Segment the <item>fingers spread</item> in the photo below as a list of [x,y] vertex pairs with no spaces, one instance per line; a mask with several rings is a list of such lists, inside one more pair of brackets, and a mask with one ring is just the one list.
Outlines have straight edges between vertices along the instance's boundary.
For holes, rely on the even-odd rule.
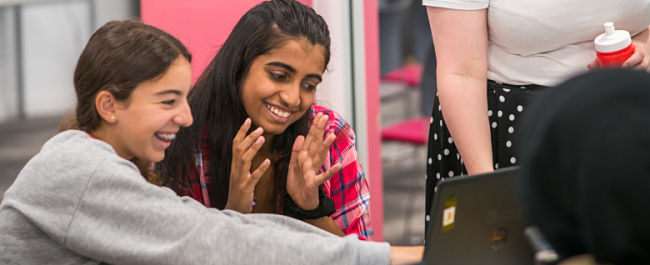
[[237,147],[241,153],[243,153],[250,149],[253,144],[257,143],[257,142],[263,133],[263,129],[262,127],[258,127],[258,128],[247,136],[241,141]]
[[245,150],[245,151],[241,157],[241,160],[250,163],[257,153],[261,148],[262,147],[264,142],[265,142],[265,138],[263,136],[259,136],[255,141],[251,147]]
[[270,166],[270,161],[269,159],[265,159],[260,165],[251,175],[250,181],[253,183],[249,183],[250,185],[255,186],[261,177],[262,176],[263,176],[266,171]]
[[301,135],[299,135],[295,140],[292,149],[292,153],[296,153],[300,151],[301,150],[303,146],[305,141],[305,137]]
[[312,168],[313,161],[313,157],[311,157],[309,153],[303,150],[303,151],[300,152],[298,156],[298,162],[302,171],[303,175],[307,172],[305,171],[311,170]]
[[242,140],[245,136],[247,131],[249,130],[251,123],[252,123],[250,118],[246,118],[246,119],[240,128],[235,136],[233,141],[234,143],[238,143],[242,141]]
[[314,180],[317,185],[319,185],[323,183],[329,179],[342,168],[342,165],[339,163],[337,163],[325,172],[318,175],[316,175]]
[[295,168],[299,166],[298,163],[298,158],[305,140],[304,136],[300,135],[295,139],[292,149],[292,153],[290,159],[289,165],[290,171]]
[[318,133],[319,129],[318,123],[322,117],[322,113],[317,113],[316,117],[314,118],[311,126],[307,135],[305,139],[305,144],[303,145],[303,149],[305,149],[309,148],[311,144],[315,141],[315,137]]
[[332,134],[329,134],[323,143],[323,146],[327,149],[329,149],[336,139],[336,135]]

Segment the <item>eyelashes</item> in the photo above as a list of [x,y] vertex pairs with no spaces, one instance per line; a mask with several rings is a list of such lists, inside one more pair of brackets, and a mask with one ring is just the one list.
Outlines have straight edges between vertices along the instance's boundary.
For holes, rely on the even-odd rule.
[[[287,82],[290,80],[289,79],[288,75],[279,73],[272,72],[268,72],[269,75],[272,80],[279,82]],[[312,83],[308,81],[304,81],[300,84],[301,88],[309,92],[316,90],[317,84],[312,84]]]

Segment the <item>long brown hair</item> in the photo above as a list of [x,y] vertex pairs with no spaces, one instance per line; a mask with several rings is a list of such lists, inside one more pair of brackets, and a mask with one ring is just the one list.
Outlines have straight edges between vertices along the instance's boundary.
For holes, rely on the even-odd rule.
[[86,131],[95,130],[100,124],[101,119],[95,107],[95,97],[100,91],[107,90],[118,100],[127,100],[135,87],[142,82],[156,78],[164,73],[178,56],[182,56],[191,61],[191,55],[180,41],[164,31],[137,21],[127,20],[125,21],[111,21],[100,28],[91,36],[78,61],[74,74],[74,84],[77,97],[76,119],[79,129]]
[[[90,131],[97,129],[101,123],[101,119],[95,105],[95,98],[98,93],[104,90],[108,91],[119,101],[128,100],[135,87],[145,81],[157,78],[163,74],[180,55],[191,62],[191,55],[182,43],[170,34],[155,27],[132,20],[108,22],[96,31],[91,37],[79,58],[74,74],[74,84],[77,100],[77,105],[75,114],[65,118],[59,126],[59,130],[75,129]],[[134,157],[134,162],[146,177],[148,170],[148,161],[141,161]]]

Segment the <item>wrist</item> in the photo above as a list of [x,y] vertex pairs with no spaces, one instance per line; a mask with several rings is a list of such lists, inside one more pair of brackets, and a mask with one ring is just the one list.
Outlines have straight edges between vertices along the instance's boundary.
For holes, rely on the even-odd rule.
[[239,204],[235,203],[230,203],[238,200],[234,200],[228,199],[228,200],[225,206],[224,207],[225,210],[231,210],[236,211],[242,213],[251,213],[252,211],[252,206],[254,205],[250,204],[250,205],[246,203]]
[[486,166],[488,167],[476,167],[471,169],[468,169],[468,175],[473,175],[492,172],[494,171],[494,168],[490,166]]
[[469,161],[465,164],[467,169],[468,175],[472,175],[491,172],[495,170],[494,169],[492,159],[476,159],[473,161]]
[[319,193],[318,202],[316,206],[311,209],[304,209],[294,202],[292,198],[289,194],[285,194],[283,201],[283,214],[294,218],[303,220],[310,219],[316,219],[322,217],[328,216],[335,212],[335,207],[333,202],[330,198],[326,196],[326,192],[322,188],[322,184],[319,188]]
[[[319,199],[317,196],[315,200],[314,199],[304,200],[293,200],[294,197],[292,195],[291,198],[294,202],[300,209],[309,211],[312,210],[316,209],[319,205]],[[303,203],[306,201],[308,201],[308,203]]]

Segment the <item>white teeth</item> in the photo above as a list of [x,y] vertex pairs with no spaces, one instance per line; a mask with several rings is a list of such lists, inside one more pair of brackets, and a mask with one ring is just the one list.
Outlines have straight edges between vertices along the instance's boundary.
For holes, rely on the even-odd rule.
[[156,132],[155,135],[160,138],[165,140],[170,141],[174,140],[176,138],[176,134],[174,133],[162,133]]
[[275,107],[270,105],[266,105],[266,108],[270,110],[273,113],[281,117],[286,118],[290,115],[290,112],[285,112]]

